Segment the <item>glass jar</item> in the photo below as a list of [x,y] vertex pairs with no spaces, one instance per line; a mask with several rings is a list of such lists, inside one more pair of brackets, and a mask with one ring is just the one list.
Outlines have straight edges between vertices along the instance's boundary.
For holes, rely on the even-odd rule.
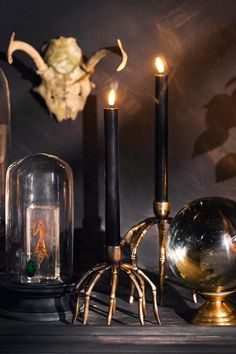
[[5,264],[4,260],[5,252],[5,181],[6,171],[8,164],[10,148],[10,106],[9,89],[8,82],[4,73],[0,67],[0,95],[1,99],[0,110],[0,272],[5,271]]
[[62,282],[64,277],[71,276],[73,271],[73,178],[71,169],[68,164],[57,157],[40,153],[29,156],[17,161],[10,165],[7,171],[6,182],[6,272],[8,280],[28,284],[36,284]]

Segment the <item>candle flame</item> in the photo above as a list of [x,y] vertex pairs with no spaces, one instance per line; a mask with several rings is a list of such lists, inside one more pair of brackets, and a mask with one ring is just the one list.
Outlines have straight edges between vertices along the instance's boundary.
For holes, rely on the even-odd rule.
[[158,73],[164,73],[165,69],[164,64],[161,58],[159,57],[157,57],[155,61],[156,66]]
[[113,89],[111,89],[108,97],[108,102],[110,106],[113,106],[115,102],[116,97],[115,90]]

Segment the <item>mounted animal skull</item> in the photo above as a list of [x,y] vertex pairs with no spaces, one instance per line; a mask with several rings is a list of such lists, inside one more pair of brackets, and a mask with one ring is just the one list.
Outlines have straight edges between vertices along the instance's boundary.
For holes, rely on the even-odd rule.
[[15,33],[13,33],[9,44],[8,53],[8,61],[11,65],[13,61],[12,55],[14,51],[19,50],[26,52],[35,62],[37,69],[37,73],[42,79],[41,84],[33,89],[42,96],[46,103],[50,112],[54,113],[58,121],[66,119],[76,119],[78,112],[83,110],[85,104],[88,96],[95,85],[90,80],[90,75],[94,73],[95,67],[102,58],[112,53],[118,54],[122,57],[122,61],[116,71],[122,71],[126,65],[127,59],[127,54],[123,49],[120,39],[116,47],[104,48],[95,53],[89,60],[85,61],[84,57],[80,48],[77,43],[75,38],[68,38],[62,37],[50,40],[42,49],[44,53],[44,58],[30,45],[24,42],[15,40]]

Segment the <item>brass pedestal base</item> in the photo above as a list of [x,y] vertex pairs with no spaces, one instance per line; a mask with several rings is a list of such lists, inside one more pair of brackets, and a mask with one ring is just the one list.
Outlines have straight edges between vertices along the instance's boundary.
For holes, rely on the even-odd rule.
[[220,326],[225,326],[236,325],[236,314],[234,310],[225,300],[225,298],[235,291],[228,291],[230,292],[216,293],[199,293],[203,298],[207,300],[207,302],[201,306],[194,318],[193,317],[192,323],[196,325]]

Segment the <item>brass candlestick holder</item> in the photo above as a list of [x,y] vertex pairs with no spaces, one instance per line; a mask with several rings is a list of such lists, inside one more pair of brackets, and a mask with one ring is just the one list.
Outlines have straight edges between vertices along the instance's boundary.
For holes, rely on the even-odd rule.
[[[122,247],[130,240],[131,262],[133,267],[137,267],[137,254],[138,248],[141,242],[148,232],[153,226],[157,224],[159,232],[159,271],[160,275],[159,278],[160,296],[159,301],[161,305],[163,305],[164,299],[165,274],[166,260],[166,245],[167,225],[170,223],[171,219],[169,216],[170,208],[170,202],[153,202],[153,208],[155,216],[146,219],[142,221],[134,226],[126,233],[121,242]],[[134,294],[135,288],[134,284],[131,284],[130,303],[133,303],[134,299]]]
[[107,263],[98,264],[89,270],[79,281],[75,286],[75,304],[73,318],[73,324],[75,323],[78,316],[80,306],[79,301],[79,294],[82,289],[85,289],[84,308],[84,312],[83,325],[86,325],[88,321],[90,300],[93,289],[100,279],[104,276],[106,272],[109,272],[111,276],[111,289],[109,306],[108,310],[107,325],[111,325],[112,318],[116,310],[116,294],[119,278],[119,272],[122,271],[130,278],[131,282],[138,293],[139,302],[138,306],[139,314],[139,320],[141,325],[144,325],[145,317],[147,316],[145,290],[145,282],[151,287],[153,300],[153,310],[156,320],[159,325],[161,324],[158,311],[156,286],[153,283],[143,271],[136,266],[122,262],[122,246],[106,246]]
[[[125,234],[121,242],[122,248],[128,241],[130,242],[131,262],[132,266],[137,267],[137,256],[138,248],[141,242],[148,232],[154,225],[158,225],[159,239],[159,283],[160,295],[159,302],[162,306],[164,302],[165,272],[166,268],[166,246],[167,226],[173,218],[169,217],[170,207],[170,202],[153,202],[153,208],[155,215],[154,217],[147,218],[134,226]],[[133,303],[134,299],[134,295],[135,289],[134,284],[131,284],[131,288],[129,302]],[[197,293],[194,291],[192,291],[192,298],[194,303],[197,303]]]

